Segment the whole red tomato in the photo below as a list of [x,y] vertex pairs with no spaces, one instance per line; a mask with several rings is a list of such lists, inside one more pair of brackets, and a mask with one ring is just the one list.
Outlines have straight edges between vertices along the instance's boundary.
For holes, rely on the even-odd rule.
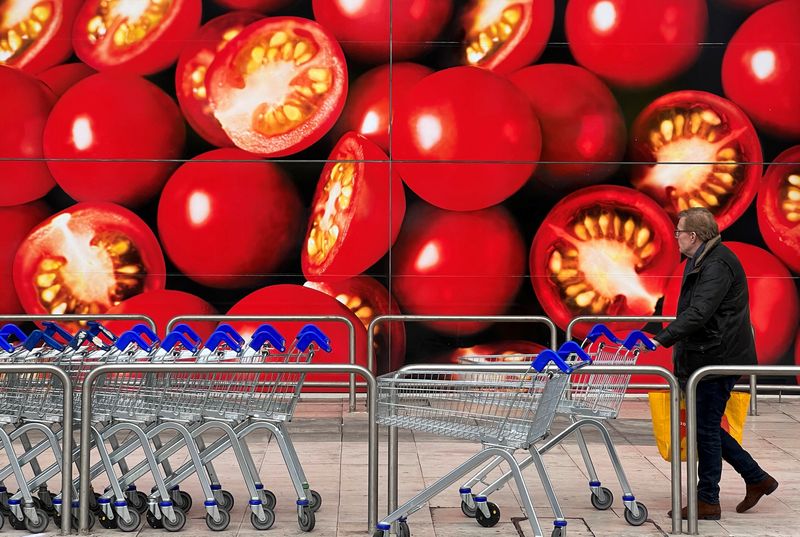
[[312,4],[315,18],[318,22],[333,32],[349,56],[359,61],[370,63],[383,63],[389,61],[390,15],[391,8],[391,36],[392,42],[391,57],[392,61],[401,61],[413,58],[425,51],[440,33],[449,19],[452,11],[452,0],[361,0],[354,2],[350,0],[313,0]]
[[[746,274],[748,284],[751,322],[754,328],[756,349],[759,365],[774,365],[789,347],[798,327],[798,319],[800,315],[800,301],[791,275],[784,265],[775,257],[767,251],[752,245],[738,242],[725,242],[741,262]],[[675,271],[665,292],[664,315],[675,315],[685,261]]]
[[[55,179],[68,195],[79,201],[107,201],[135,207],[156,196],[177,164],[171,161],[180,157],[184,146],[185,128],[179,109],[168,95],[151,82],[131,75],[100,73],[80,81],[65,93],[55,106],[49,117],[44,133],[44,154],[49,160],[48,165]],[[81,159],[115,159],[107,162],[87,161]]]
[[[401,313],[395,299],[381,283],[369,276],[359,276],[347,280],[335,282],[306,282],[304,286],[321,291],[335,298],[350,309],[359,319],[367,331],[371,322],[377,317],[383,315],[397,315]],[[375,362],[375,372],[381,374],[399,369],[404,363],[406,343],[404,322],[386,322],[376,325],[373,343]]]
[[104,0],[87,0],[82,5],[76,19],[72,33],[72,40],[75,52],[82,61],[99,71],[113,69],[140,75],[150,75],[166,68],[177,60],[181,48],[198,28],[201,16],[201,0],[177,0],[161,1],[151,0],[136,2],[125,1],[111,2]]
[[463,59],[465,64],[489,69],[499,73],[508,73],[532,63],[539,57],[547,45],[554,19],[554,0],[470,0],[461,23],[465,33]]
[[700,52],[700,43],[704,42],[708,17],[706,1],[702,0],[571,0],[567,5],[565,23],[570,50],[578,63],[616,86],[635,88],[652,86],[668,80],[684,71],[693,64]]
[[[503,313],[514,298],[521,284],[524,272],[524,243],[516,224],[504,208],[498,207],[470,212],[450,212],[419,204],[410,211],[393,251],[392,260],[392,289],[404,312],[423,315],[495,315]],[[481,322],[442,322],[428,324],[439,332],[453,334],[474,334],[487,326]]]
[[790,139],[797,139],[800,135],[800,36],[797,31],[800,20],[800,0],[782,0],[762,8],[748,18],[735,33],[728,44],[722,63],[722,83],[726,95],[744,109],[758,127],[772,134]]
[[0,235],[0,313],[7,314],[18,314],[22,312],[22,308],[17,297],[13,282],[13,263],[18,248],[33,227],[40,223],[51,213],[45,202],[38,201],[12,207],[0,207],[0,220],[4,229]]
[[[349,309],[334,298],[322,292],[299,285],[282,284],[265,287],[246,296],[238,302],[228,311],[228,315],[295,315],[299,316],[318,315],[335,315],[344,317],[351,321],[355,329],[356,361],[358,365],[366,366],[366,332],[360,320]],[[316,325],[329,338],[332,349],[331,354],[319,350],[313,357],[312,363],[330,363],[345,364],[349,363],[349,332],[345,323],[330,321],[296,321],[265,321],[275,327],[284,337],[289,348],[302,327],[309,323]],[[308,374],[305,380],[327,382],[347,380],[348,376],[337,374]],[[231,325],[247,338],[261,323],[230,322]]]
[[535,168],[541,149],[541,134],[539,124],[525,95],[509,81],[488,71],[473,67],[456,67],[434,73],[417,83],[398,104],[394,116],[393,157],[405,183],[424,200],[440,208],[464,211],[480,209],[500,203],[516,192],[528,179]]
[[22,160],[0,160],[0,206],[12,206],[32,201],[44,196],[55,184],[46,164],[43,160],[42,137],[46,122],[54,101],[54,97],[47,87],[36,79],[14,68],[0,66],[0,86],[4,95],[0,102],[0,116],[4,124],[16,127],[0,129],[0,159],[24,159]]
[[295,0],[215,0],[216,3],[221,6],[233,10],[251,10],[263,13],[272,13],[292,3]]
[[23,309],[30,314],[101,314],[124,300],[146,291],[163,289],[166,277],[163,254],[154,234],[138,216],[123,207],[109,203],[79,203],[52,216],[33,229],[20,246],[14,262],[14,284]]
[[631,158],[634,162],[651,164],[634,164],[632,172],[632,182],[635,187],[659,202],[675,220],[680,211],[690,207],[703,206],[712,212],[721,230],[727,228],[743,214],[757,193],[762,169],[762,157],[761,146],[755,130],[745,114],[734,104],[719,96],[705,92],[688,90],[670,93],[656,99],[639,114],[631,129]]
[[[598,185],[579,190],[565,197],[552,208],[534,237],[530,253],[530,272],[534,291],[544,311],[560,328],[565,329],[572,318],[581,315],[652,315],[679,258],[679,251],[673,235],[673,223],[657,203],[635,190],[611,185]],[[584,337],[590,326],[580,323],[576,328],[576,337]],[[639,328],[642,323],[619,324],[620,329]]]
[[[158,230],[165,251],[176,266],[188,277],[204,285],[222,288],[252,287],[262,282],[274,272],[295,248],[297,237],[301,231],[302,204],[293,183],[277,165],[260,160],[255,156],[236,149],[219,149],[199,155],[180,167],[167,182],[160,199],[158,210]],[[222,181],[221,177],[230,177],[236,180]]]
[[800,274],[800,145],[786,150],[778,156],[768,168],[760,187],[757,204],[758,223],[762,235],[770,250],[795,272]]
[[96,73],[96,71],[80,62],[59,65],[46,70],[39,74],[37,78],[47,86],[59,98],[70,88],[78,82]]
[[[388,153],[390,145],[389,141],[390,107],[393,112],[394,104],[404,97],[412,86],[434,71],[429,68],[418,64],[401,62],[383,65],[372,69],[360,76],[350,88],[346,103],[341,117],[333,131],[339,137],[346,132],[354,131],[368,138]],[[390,78],[391,80],[391,95],[392,107],[390,104]]]
[[225,132],[237,147],[255,153],[272,157],[292,154],[307,148],[322,137],[336,122],[345,103],[347,91],[347,68],[341,48],[329,31],[312,20],[294,17],[270,17],[249,25],[220,51],[208,69],[206,87],[214,115]]
[[206,23],[195,33],[180,55],[175,75],[175,83],[178,101],[184,116],[194,130],[208,142],[219,147],[232,146],[233,144],[223,130],[213,113],[206,88],[206,73],[217,54],[221,50],[250,23],[263,17],[258,13],[238,11],[219,16]]
[[[525,68],[510,75],[509,79],[526,94],[541,125],[542,133],[542,145],[541,160],[546,163],[538,165],[534,178],[556,189],[570,189],[599,182],[608,177],[617,170],[618,164],[602,164],[620,162],[624,156],[626,141],[626,129],[621,109],[614,96],[605,84],[590,72],[579,67],[563,64],[544,64]],[[567,164],[551,164],[547,162],[571,163]]]
[[[214,315],[219,314],[212,305],[198,296],[181,291],[161,289],[141,293],[125,300],[107,310],[106,314],[142,314],[148,316],[155,322],[158,335],[163,338],[166,334],[166,327],[171,319],[180,315]],[[214,332],[217,323],[188,321],[187,324],[205,341]],[[110,321],[105,325],[118,335],[131,328],[140,321]]]
[[362,136],[350,131],[338,142],[322,172],[315,194],[302,254],[302,270],[307,279],[317,281],[349,278],[363,272],[385,255],[397,237],[406,209],[405,196],[401,180],[395,172],[390,175],[388,158],[378,146]]

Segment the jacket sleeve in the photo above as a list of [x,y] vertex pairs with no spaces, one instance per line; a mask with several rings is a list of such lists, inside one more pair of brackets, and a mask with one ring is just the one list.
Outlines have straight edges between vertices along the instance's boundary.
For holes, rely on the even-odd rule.
[[665,347],[670,347],[676,342],[689,336],[705,325],[713,315],[728,292],[732,283],[733,275],[730,269],[724,262],[712,261],[699,274],[694,290],[689,307],[677,313],[677,318],[653,338]]

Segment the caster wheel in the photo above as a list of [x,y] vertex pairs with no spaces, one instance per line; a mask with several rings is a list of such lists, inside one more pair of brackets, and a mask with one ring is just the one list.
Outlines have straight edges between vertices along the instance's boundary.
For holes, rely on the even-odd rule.
[[141,516],[137,510],[133,509],[128,509],[130,520],[126,522],[118,513],[116,518],[117,526],[121,531],[126,532],[132,532],[137,531],[141,523]]
[[[97,520],[97,518],[93,512],[89,511],[88,516],[88,529],[91,530],[94,526]],[[79,520],[77,516],[73,515],[71,522],[71,526],[72,530],[77,530],[79,526]],[[58,528],[62,528],[61,519],[61,515],[56,515],[53,519],[54,523]]]
[[500,511],[499,507],[495,504],[491,502],[486,503],[490,513],[487,518],[480,509],[476,507],[476,519],[479,524],[483,527],[493,527],[499,522],[500,518]]
[[551,533],[551,537],[562,537],[565,535],[564,528],[560,527],[555,527]]
[[275,494],[271,491],[266,489],[261,489],[259,493],[260,498],[265,509],[274,510],[276,506],[277,502]]
[[309,506],[313,512],[317,512],[320,508],[322,504],[322,497],[317,491],[313,490],[309,490]]
[[377,529],[373,532],[372,537],[385,537],[385,534],[383,530]]
[[221,489],[214,491],[214,496],[220,508],[230,512],[233,509],[235,502],[233,495],[229,491]]
[[304,506],[298,518],[298,524],[302,532],[309,532],[313,530],[315,526],[315,515],[313,510],[311,510],[309,506]]
[[397,537],[410,537],[411,533],[410,534],[410,529],[406,521],[399,521],[397,524],[396,531]]
[[174,492],[171,496],[173,501],[174,506],[180,509],[186,513],[192,508],[193,504],[193,500],[190,494],[182,490]]
[[614,500],[613,493],[607,488],[603,487],[599,489],[599,494],[592,493],[590,498],[592,506],[599,510],[605,510],[609,509],[612,505]]
[[106,529],[117,529],[117,521],[116,517],[113,519],[109,519],[104,513],[100,513],[97,518],[101,526]]
[[146,521],[148,525],[152,528],[157,529],[163,528],[162,520],[157,518],[149,511],[147,511],[146,516]]
[[1,531],[5,523],[5,516],[2,514],[0,514],[0,529]]
[[38,521],[35,523],[28,519],[25,520],[24,525],[25,529],[31,533],[43,533],[49,525],[49,517],[45,511],[46,510],[36,507],[36,513]]
[[175,521],[170,521],[166,516],[162,515],[162,520],[163,528],[171,532],[176,532],[181,530],[185,525],[187,520],[184,512],[177,508],[173,507],[173,511],[175,515]]
[[636,502],[639,512],[638,516],[634,516],[631,510],[626,507],[624,514],[625,519],[630,525],[635,526],[640,526],[647,520],[648,516],[648,511],[646,507],[642,503]]
[[130,507],[137,511],[140,515],[144,515],[147,511],[148,499],[147,495],[143,492],[136,490],[138,491],[131,491],[126,494],[127,500]]
[[24,530],[26,529],[25,524],[25,520],[20,520],[15,517],[17,516],[12,515],[9,519],[10,524],[13,529],[20,530]]
[[263,521],[258,518],[255,513],[251,513],[250,520],[253,527],[258,530],[269,530],[274,524],[275,520],[275,516],[274,512],[270,509],[265,508],[264,511],[265,518]]
[[229,512],[222,509],[218,509],[219,516],[219,520],[215,520],[210,514],[206,514],[206,523],[209,529],[213,531],[222,531],[226,529],[229,525],[231,520]]
[[467,517],[471,518],[475,518],[476,516],[476,507],[470,507],[466,502],[462,500],[461,505],[461,509],[463,514]]

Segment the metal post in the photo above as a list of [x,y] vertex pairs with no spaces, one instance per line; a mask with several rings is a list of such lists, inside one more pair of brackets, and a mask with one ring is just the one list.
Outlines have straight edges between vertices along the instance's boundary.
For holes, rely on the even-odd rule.
[[95,315],[75,314],[68,314],[58,315],[54,314],[48,315],[8,315],[2,314],[0,320],[7,322],[36,322],[41,321],[74,322],[94,320],[100,322],[117,320],[122,321],[139,321],[147,323],[154,333],[157,329],[155,322],[148,316],[139,314],[99,314]]
[[757,392],[758,394],[757,385],[757,375],[750,375],[750,401],[749,416],[758,416]]
[[[349,338],[349,365],[356,365],[355,325],[349,319],[343,316],[332,315],[213,315],[181,315],[173,318],[169,321],[166,328],[168,333],[176,323],[190,321],[209,321],[213,322],[244,321],[262,322],[271,321],[330,321],[344,323],[348,328]],[[347,384],[349,392],[349,412],[355,412],[356,386],[355,375],[351,373]],[[339,382],[324,383],[312,382],[307,382],[303,384],[310,387],[320,386],[333,387],[340,387],[344,385]]]
[[[368,438],[368,526],[371,530],[377,522],[378,504],[378,438],[376,421],[377,397],[376,380],[373,374],[362,366],[345,364],[185,364],[151,363],[126,365],[116,364],[101,366],[89,372],[84,379],[82,386],[81,414],[80,487],[79,526],[80,534],[88,534],[90,479],[90,443],[92,422],[91,415],[92,390],[99,376],[111,373],[153,373],[180,372],[195,375],[218,373],[235,373],[240,372],[259,373],[342,373],[361,376],[367,384],[368,416],[369,427]],[[16,366],[25,371],[35,371],[31,366]],[[67,428],[69,422],[65,422],[64,436],[72,433]],[[71,455],[70,451],[65,450],[65,459]],[[64,501],[69,501],[68,492],[65,492]],[[47,367],[50,368],[61,371],[51,365]]]

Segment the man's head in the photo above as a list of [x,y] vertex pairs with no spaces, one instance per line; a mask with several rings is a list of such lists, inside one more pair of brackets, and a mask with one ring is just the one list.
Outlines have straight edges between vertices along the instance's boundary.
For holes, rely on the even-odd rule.
[[713,215],[708,209],[700,207],[695,207],[680,212],[678,215],[679,218],[675,234],[681,253],[692,258],[702,244],[714,238],[719,235],[719,229]]

